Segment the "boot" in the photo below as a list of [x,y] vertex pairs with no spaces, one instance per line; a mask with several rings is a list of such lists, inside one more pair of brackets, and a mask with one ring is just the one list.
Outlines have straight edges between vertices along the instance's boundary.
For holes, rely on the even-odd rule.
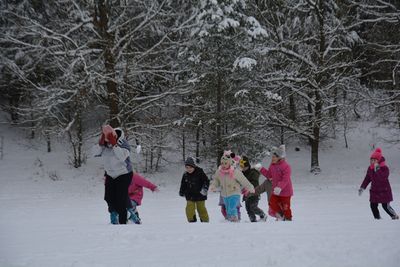
[[119,224],[119,217],[117,212],[116,211],[112,211],[110,214],[110,220],[111,224]]

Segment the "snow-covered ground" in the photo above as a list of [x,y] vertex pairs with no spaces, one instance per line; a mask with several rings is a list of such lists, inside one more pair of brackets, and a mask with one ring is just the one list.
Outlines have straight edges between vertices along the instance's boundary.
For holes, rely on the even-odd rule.
[[[355,267],[400,266],[400,221],[392,221],[381,208],[383,220],[377,221],[373,219],[369,206],[369,194],[367,190],[360,198],[356,192],[366,172],[372,143],[376,141],[377,131],[368,130],[368,126],[358,127],[350,137],[350,149],[345,149],[342,140],[325,143],[321,151],[322,174],[316,176],[309,173],[309,152],[305,149],[297,153],[288,145],[288,161],[292,166],[295,195],[292,199],[293,222],[277,222],[269,218],[268,222],[250,223],[244,208],[242,208],[242,221],[238,223],[228,223],[223,220],[218,207],[218,194],[211,194],[206,204],[210,215],[210,224],[187,224],[184,211],[186,201],[178,196],[179,184],[184,167],[180,165],[171,165],[166,172],[146,177],[160,185],[160,193],[145,192],[143,204],[139,209],[143,221],[143,225],[109,225],[106,204],[103,200],[103,185],[101,163],[98,159],[89,158],[86,166],[78,171],[67,164],[67,156],[62,145],[56,146],[55,151],[49,154],[45,152],[44,146],[25,140],[22,133],[3,124],[0,128],[0,136],[4,136],[4,158],[0,162],[0,266],[77,266],[282,266]],[[391,172],[390,178],[395,199],[392,207],[400,213],[400,145],[379,144],[382,148]],[[267,205],[264,195],[259,205],[266,211]]]

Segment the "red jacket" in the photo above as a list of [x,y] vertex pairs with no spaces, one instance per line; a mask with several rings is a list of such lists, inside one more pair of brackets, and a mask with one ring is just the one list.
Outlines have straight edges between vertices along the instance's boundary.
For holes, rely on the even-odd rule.
[[144,178],[137,173],[132,174],[132,180],[128,190],[128,192],[130,199],[135,201],[138,205],[141,205],[142,200],[143,196],[143,187],[145,187],[151,190],[151,191],[155,191],[157,187],[157,186]]
[[259,172],[269,179],[272,180],[272,193],[275,188],[276,187],[280,187],[282,189],[280,194],[278,195],[281,196],[292,196],[293,194],[293,188],[291,180],[291,168],[289,164],[283,159],[282,159],[276,163],[271,163],[268,169],[262,167]]

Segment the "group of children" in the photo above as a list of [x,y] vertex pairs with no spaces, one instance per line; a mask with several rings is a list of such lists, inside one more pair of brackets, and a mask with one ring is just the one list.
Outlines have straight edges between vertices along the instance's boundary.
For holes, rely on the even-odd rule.
[[[186,211],[188,222],[194,222],[193,217],[195,207],[199,207],[198,212],[202,222],[208,222],[208,215],[204,203],[206,199],[207,187],[211,191],[215,192],[220,191],[220,198],[221,212],[226,220],[233,222],[237,222],[241,220],[240,211],[240,199],[242,194],[247,213],[251,222],[257,222],[256,214],[259,216],[261,221],[265,221],[267,217],[263,210],[258,207],[259,200],[262,193],[267,192],[269,203],[269,215],[274,217],[278,220],[292,221],[292,214],[290,206],[290,201],[293,191],[290,166],[285,159],[285,148],[283,144],[282,146],[273,148],[271,152],[272,156],[271,163],[268,169],[258,164],[253,168],[250,164],[250,159],[246,156],[239,157],[230,151],[225,151],[222,156],[220,161],[220,165],[214,175],[210,185],[208,180],[201,168],[195,165],[193,159],[188,158],[185,163],[186,172],[184,173],[181,184],[180,195],[186,197],[187,202]],[[267,178],[262,184],[259,184],[260,173]],[[194,199],[193,196],[201,193],[202,199]],[[198,177],[190,168],[197,169]],[[190,181],[187,176],[191,177]]]
[[[261,193],[266,192],[269,206],[268,214],[277,220],[292,221],[291,200],[293,189],[291,178],[291,167],[286,161],[285,145],[278,146],[271,149],[271,162],[268,169],[258,164],[252,167],[247,156],[238,157],[230,151],[225,151],[221,157],[220,164],[213,177],[211,183],[204,171],[189,157],[185,162],[185,171],[182,178],[179,195],[186,198],[186,215],[188,222],[197,222],[196,209],[201,222],[209,222],[209,218],[205,203],[208,191],[220,192],[220,200],[221,212],[226,220],[233,222],[240,222],[240,197],[243,196],[247,213],[251,222],[257,222],[256,214],[263,222],[268,217],[258,206]],[[111,224],[124,224],[129,223],[142,224],[137,209],[141,204],[143,196],[143,188],[147,188],[154,192],[158,190],[157,186],[138,174],[133,172],[130,159],[130,147],[124,136],[122,129],[105,125],[102,130],[97,156],[102,156],[104,160],[105,176],[105,194],[104,198],[108,205]],[[364,180],[359,190],[359,196],[371,182],[370,197],[370,206],[375,219],[381,219],[377,205],[381,203],[385,211],[394,219],[400,219],[389,203],[393,200],[389,178],[389,170],[385,163],[385,159],[382,154],[382,150],[378,148],[371,154],[370,163]],[[260,173],[267,178],[263,183],[259,184]]]

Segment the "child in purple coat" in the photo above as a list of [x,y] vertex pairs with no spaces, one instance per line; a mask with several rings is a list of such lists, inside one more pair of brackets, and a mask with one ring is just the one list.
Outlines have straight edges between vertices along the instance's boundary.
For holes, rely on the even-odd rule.
[[381,203],[383,208],[389,215],[394,220],[399,218],[399,217],[389,203],[393,200],[391,188],[388,177],[389,177],[389,169],[385,163],[385,158],[383,157],[381,148],[377,148],[370,156],[370,165],[367,170],[365,178],[362,183],[359,190],[359,196],[371,182],[370,195],[370,205],[373,215],[375,219],[381,219],[380,214],[378,208],[378,204]]

